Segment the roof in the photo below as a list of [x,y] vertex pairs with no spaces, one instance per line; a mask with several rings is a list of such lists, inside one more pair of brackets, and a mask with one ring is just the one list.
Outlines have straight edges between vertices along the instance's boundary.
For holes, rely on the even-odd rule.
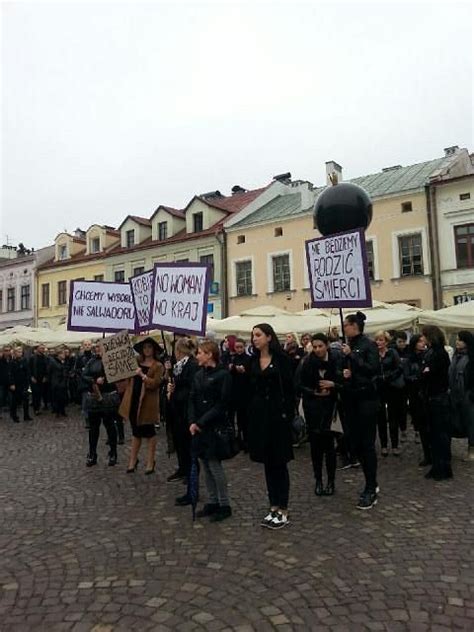
[[395,168],[377,173],[351,179],[350,182],[357,184],[366,190],[370,197],[379,197],[388,195],[392,195],[423,188],[428,182],[430,174],[440,168],[448,160],[446,156],[440,158],[399,168]]
[[195,196],[209,206],[225,211],[228,213],[235,213],[241,210],[259,196],[267,187],[265,187],[241,193],[237,193],[231,196],[206,198],[201,196]]
[[185,214],[183,210],[178,209],[171,207],[163,205],[159,205],[153,214],[151,220],[155,216],[158,211],[162,209],[171,215],[181,219],[185,219]]
[[147,218],[139,216],[131,215],[127,215],[118,228],[120,230],[123,225],[126,221],[130,219],[134,221],[138,224],[149,227],[151,227],[151,220]]
[[307,209],[301,209],[302,194],[297,192],[286,195],[280,195],[276,197],[250,215],[233,225],[232,229],[272,220],[284,219],[309,212],[313,208]]

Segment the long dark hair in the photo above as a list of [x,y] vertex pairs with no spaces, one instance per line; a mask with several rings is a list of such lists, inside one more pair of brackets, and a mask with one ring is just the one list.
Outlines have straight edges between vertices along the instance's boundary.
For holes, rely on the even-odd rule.
[[416,346],[420,339],[423,337],[422,334],[415,334],[410,338],[409,345],[409,351],[410,355],[414,355],[417,353]]
[[256,324],[252,329],[251,335],[252,349],[254,354],[259,355],[260,352],[254,347],[253,342],[253,333],[254,329],[258,328],[267,336],[271,338],[269,345],[269,351],[270,355],[277,354],[282,354],[282,347],[272,326],[267,323]]
[[357,324],[358,327],[361,334],[364,332],[365,322],[367,318],[366,315],[362,312],[358,311],[354,314],[350,314],[345,317],[345,319],[348,323],[353,324]]
[[426,338],[428,342],[430,347],[437,348],[444,348],[446,344],[445,335],[439,327],[435,325],[426,325],[422,330],[422,335]]
[[470,331],[464,330],[459,331],[457,336],[459,340],[465,344],[467,349],[466,348],[467,354],[471,362],[474,362],[474,335]]

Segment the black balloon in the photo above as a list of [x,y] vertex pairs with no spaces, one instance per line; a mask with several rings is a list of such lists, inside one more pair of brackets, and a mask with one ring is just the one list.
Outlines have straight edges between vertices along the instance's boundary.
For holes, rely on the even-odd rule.
[[367,229],[371,221],[373,210],[371,201],[365,190],[355,184],[342,182],[333,186],[328,186],[317,198],[313,212],[314,226],[324,236],[359,228]]

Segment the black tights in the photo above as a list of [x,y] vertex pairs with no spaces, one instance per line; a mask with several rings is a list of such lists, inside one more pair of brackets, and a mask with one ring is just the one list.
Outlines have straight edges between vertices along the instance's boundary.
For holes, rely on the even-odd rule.
[[315,433],[310,432],[309,439],[311,450],[311,455],[315,479],[318,481],[322,481],[323,475],[323,464],[324,456],[326,456],[326,466],[328,482],[333,483],[335,479],[336,465],[336,450],[335,445],[334,436],[331,432]]
[[89,429],[89,455],[92,459],[97,457],[97,447],[100,434],[100,430],[101,422],[103,422],[107,432],[109,442],[110,456],[116,456],[117,452],[117,433],[114,421],[114,413],[90,413],[88,417],[90,426]]

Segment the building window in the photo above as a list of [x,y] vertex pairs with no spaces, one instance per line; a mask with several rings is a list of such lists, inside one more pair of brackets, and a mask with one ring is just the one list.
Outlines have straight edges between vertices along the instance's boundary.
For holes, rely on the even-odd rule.
[[249,260],[245,261],[235,263],[236,277],[236,290],[237,296],[251,296],[253,291],[252,282],[252,262]]
[[413,209],[411,200],[406,202],[403,202],[401,205],[401,209],[402,213],[409,212],[411,212]]
[[400,270],[400,276],[404,276],[423,275],[423,263],[422,240],[421,234],[412,234],[414,235],[399,236],[398,240],[399,242]]
[[241,244],[245,243],[246,239],[245,235],[240,235],[238,236],[237,237],[237,244]]
[[123,270],[119,270],[121,271],[115,271],[114,274],[114,281],[120,283],[125,281],[125,271]]
[[42,307],[47,308],[50,306],[50,283],[46,283],[41,285],[41,301]]
[[168,222],[164,221],[165,222],[159,222],[158,225],[158,240],[163,241],[167,239],[168,235]]
[[11,312],[15,311],[15,288],[8,288],[7,291],[7,312]]
[[30,309],[30,284],[21,286],[20,294],[21,304],[21,310],[26,310]]
[[98,237],[94,237],[96,238],[92,238],[90,244],[90,249],[91,253],[96,253],[100,252],[100,238]]
[[368,275],[370,280],[375,280],[375,275],[374,252],[374,245],[372,240],[366,242],[367,266],[368,264]]
[[129,248],[133,247],[135,244],[135,231],[136,230],[133,229],[126,231],[126,247]]
[[65,305],[67,302],[67,282],[65,281],[59,281],[58,284],[58,305]]
[[210,283],[214,283],[214,258],[213,254],[208,254],[210,255],[206,255],[200,256],[200,262],[208,265],[210,269],[210,272],[209,277]]
[[133,276],[135,276],[139,275],[143,273],[145,269],[144,266],[138,266],[133,269]]
[[458,268],[470,268],[474,267],[474,223],[455,227],[455,242],[457,265]]
[[272,257],[273,285],[273,291],[278,292],[289,291],[291,287],[290,262],[289,255],[285,254]]
[[202,212],[193,214],[193,232],[201,232],[203,229],[203,213]]
[[462,201],[466,200],[470,200],[471,196],[469,192],[465,193],[463,193],[459,195],[459,199]]
[[276,227],[274,231],[274,236],[277,237],[283,236],[283,228],[281,227]]
[[58,251],[58,256],[59,260],[63,260],[67,259],[67,245],[60,245]]
[[94,275],[93,280],[97,282],[102,282],[104,279],[104,275],[102,274],[98,274],[100,275]]

